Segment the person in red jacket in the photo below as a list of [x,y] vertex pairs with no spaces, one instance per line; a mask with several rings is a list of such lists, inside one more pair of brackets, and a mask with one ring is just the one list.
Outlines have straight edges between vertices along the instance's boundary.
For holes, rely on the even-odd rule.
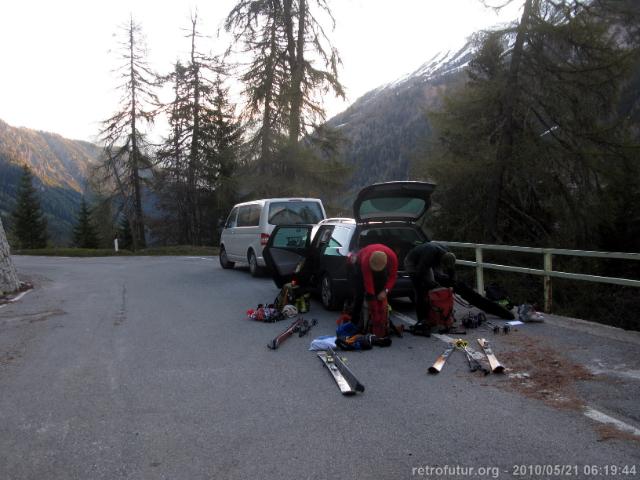
[[381,244],[371,244],[362,248],[354,258],[355,262],[353,274],[354,297],[352,315],[352,321],[360,327],[364,326],[361,317],[363,301],[381,301],[386,309],[387,296],[397,280],[398,264],[398,259],[394,251],[385,245]]

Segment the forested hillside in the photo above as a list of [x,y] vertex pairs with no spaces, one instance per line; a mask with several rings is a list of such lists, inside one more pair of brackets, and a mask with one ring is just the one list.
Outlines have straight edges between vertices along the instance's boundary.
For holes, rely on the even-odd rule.
[[0,212],[7,231],[11,230],[11,213],[15,207],[17,191],[23,171],[21,166],[26,165],[30,167],[34,176],[34,185],[39,193],[42,209],[48,221],[50,238],[53,244],[67,244],[80,202],[82,194],[86,187],[86,179],[90,166],[95,163],[100,151],[95,145],[87,142],[66,139],[56,134],[12,127],[0,120]]
[[[353,168],[353,175],[349,183],[351,197],[361,187],[371,183],[409,178],[412,161],[416,150],[432,133],[427,117],[427,110],[438,108],[447,89],[463,80],[466,66],[474,54],[469,42],[464,47],[456,51],[442,52],[428,61],[413,73],[390,84],[379,87],[360,98],[344,112],[329,120],[328,125],[338,130],[346,141],[340,159]],[[345,204],[350,204],[349,199],[345,199]]]

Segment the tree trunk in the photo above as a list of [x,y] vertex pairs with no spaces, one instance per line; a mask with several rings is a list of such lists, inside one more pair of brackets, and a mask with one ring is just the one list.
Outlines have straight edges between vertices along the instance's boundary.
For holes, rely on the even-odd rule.
[[261,154],[258,163],[258,174],[265,174],[273,167],[272,164],[273,132],[272,108],[273,94],[273,89],[277,59],[277,47],[276,42],[277,24],[274,20],[270,36],[270,53],[267,62],[266,70],[268,73],[266,83],[264,105],[264,110],[262,120],[261,145]]
[[1,220],[0,218],[0,293],[7,293],[16,291],[20,285],[16,270],[13,264],[10,254],[10,249]]
[[302,84],[304,76],[304,53],[306,21],[306,0],[299,0],[298,23],[297,39],[294,42],[293,33],[293,18],[291,10],[291,0],[285,0],[285,15],[287,23],[287,32],[289,51],[289,60],[292,76],[291,80],[290,103],[291,109],[289,123],[289,143],[296,144],[300,136],[301,128],[302,92]]
[[135,59],[134,49],[133,22],[130,28],[130,40],[129,44],[130,50],[130,73],[132,81],[131,86],[131,144],[130,157],[132,181],[134,190],[133,222],[132,229],[133,249],[144,248],[146,245],[142,204],[139,172],[140,158],[140,154],[137,142],[136,114],[136,83],[132,80],[135,78],[134,69],[134,57]]
[[499,229],[500,205],[502,191],[509,162],[513,160],[514,139],[518,124],[514,111],[518,101],[519,93],[519,73],[525,37],[529,22],[533,0],[527,0],[524,6],[523,13],[518,29],[512,53],[507,86],[508,90],[505,95],[504,106],[504,120],[496,155],[496,164],[489,190],[485,221],[485,232],[491,241],[501,241],[501,236]]

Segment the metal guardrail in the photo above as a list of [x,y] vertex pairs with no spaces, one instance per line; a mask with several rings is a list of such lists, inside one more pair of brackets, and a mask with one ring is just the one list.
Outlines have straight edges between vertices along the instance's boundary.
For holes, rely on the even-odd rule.
[[[514,246],[469,243],[461,242],[438,241],[437,242],[450,247],[475,249],[475,261],[464,260],[458,259],[456,263],[460,265],[475,267],[476,271],[476,288],[478,292],[484,293],[484,268],[489,269],[543,276],[544,284],[544,311],[550,313],[552,306],[552,278],[561,278],[636,287],[640,287],[640,280],[563,272],[553,270],[553,256],[556,255],[640,261],[640,253],[606,252]],[[483,251],[497,251],[520,252],[535,254],[543,255],[543,269],[537,269],[489,263],[483,261]]]

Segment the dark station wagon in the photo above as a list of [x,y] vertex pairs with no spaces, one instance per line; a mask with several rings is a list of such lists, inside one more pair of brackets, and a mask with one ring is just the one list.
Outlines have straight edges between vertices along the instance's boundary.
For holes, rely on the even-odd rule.
[[324,307],[331,310],[342,307],[344,300],[350,295],[351,289],[348,280],[348,269],[351,256],[364,246],[375,243],[385,244],[396,252],[399,262],[398,280],[389,297],[412,296],[413,292],[410,280],[403,266],[404,258],[411,248],[428,240],[426,234],[416,223],[427,211],[431,204],[431,195],[436,186],[430,183],[413,181],[399,181],[370,185],[360,191],[353,205],[354,219],[338,218],[324,220],[315,225],[281,225],[275,228],[264,251],[264,257],[276,284],[280,288],[295,276],[300,284],[319,293]]

